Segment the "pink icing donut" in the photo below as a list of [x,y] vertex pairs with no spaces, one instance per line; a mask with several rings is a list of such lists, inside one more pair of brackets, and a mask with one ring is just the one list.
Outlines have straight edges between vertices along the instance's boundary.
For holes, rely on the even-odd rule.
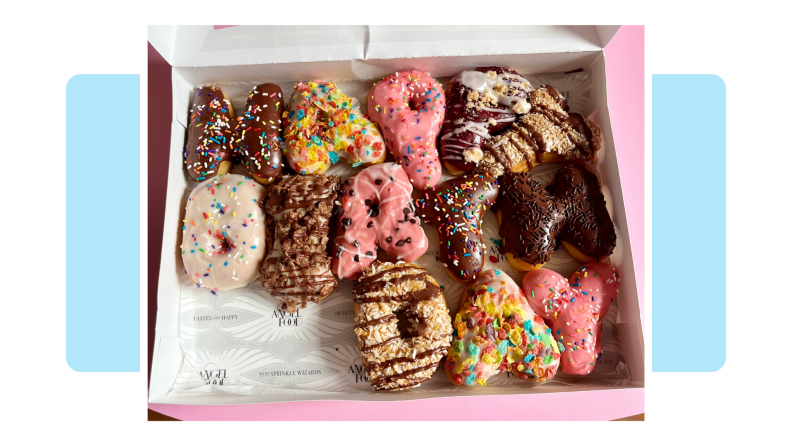
[[423,190],[434,186],[440,181],[442,170],[436,143],[445,116],[446,104],[445,95],[441,85],[434,80],[428,73],[413,70],[406,72],[398,72],[379,81],[372,89],[367,100],[368,114],[381,128],[387,145],[397,162],[403,166],[414,187]]
[[529,271],[523,278],[522,286],[531,308],[549,324],[561,350],[561,368],[564,373],[574,375],[586,375],[591,373],[596,366],[602,349],[601,341],[602,321],[618,291],[620,279],[618,270],[611,265],[598,262],[585,264],[571,275],[568,280],[554,271],[542,268]]
[[368,167],[344,182],[340,197],[340,212],[338,218],[338,234],[334,241],[334,256],[331,267],[334,275],[340,279],[357,279],[365,267],[371,265],[376,258],[376,251],[378,246],[382,247],[387,253],[401,261],[413,262],[427,250],[428,242],[412,203],[411,194],[413,189],[403,168],[395,163],[384,163]]

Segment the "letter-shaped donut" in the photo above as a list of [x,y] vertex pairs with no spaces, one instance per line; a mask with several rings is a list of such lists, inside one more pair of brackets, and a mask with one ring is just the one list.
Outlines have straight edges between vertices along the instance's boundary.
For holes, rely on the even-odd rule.
[[495,180],[489,176],[469,175],[464,177],[451,179],[435,187],[434,191],[427,191],[419,195],[416,201],[417,212],[425,222],[434,226],[438,233],[440,244],[440,260],[444,265],[449,275],[457,281],[466,282],[474,279],[483,268],[486,255],[486,246],[482,240],[482,221],[484,214],[495,202],[498,196],[498,186]]
[[231,169],[234,137],[233,126],[236,121],[233,106],[220,88],[204,86],[198,89],[194,96],[189,114],[188,136],[184,154],[186,169],[191,178],[196,181],[201,181],[225,174]]
[[398,72],[379,81],[370,92],[367,103],[369,116],[382,129],[387,145],[397,162],[403,166],[414,187],[423,191],[437,184],[441,180],[442,168],[438,153],[436,143],[445,115],[446,102],[443,88],[427,73],[413,70],[405,72]]
[[333,164],[343,159],[355,166],[376,164],[384,161],[386,154],[385,147],[379,128],[361,113],[359,101],[340,92],[334,83],[316,80],[306,83],[297,83],[290,101],[289,111],[286,115],[288,121],[284,136],[286,144],[286,157],[293,170],[303,175],[324,173]]
[[[375,390],[401,390],[414,387],[431,378],[435,370],[448,349],[452,332],[451,321],[442,290],[434,278],[423,269],[404,262],[392,263],[378,261],[367,267],[353,289],[355,319],[357,324],[353,332],[358,336],[363,365]],[[406,328],[399,329],[399,319],[404,320]]]
[[265,254],[265,228],[263,212],[259,206],[265,195],[264,187],[252,180],[240,175],[230,174],[216,177],[198,184],[191,193],[187,203],[183,225],[182,256],[185,270],[189,277],[198,287],[207,288],[214,292],[246,286],[258,277],[260,264]]
[[527,173],[505,175],[500,181],[500,198],[495,207],[500,226],[499,233],[504,241],[507,260],[518,272],[538,268],[548,261],[560,241],[566,250],[577,260],[584,263],[602,260],[613,252],[616,241],[616,235],[597,176],[582,165],[567,165],[558,172],[546,190]]
[[561,366],[564,373],[574,375],[587,375],[593,371],[601,354],[602,347],[601,342],[602,322],[618,292],[620,277],[617,269],[612,265],[596,262],[584,265],[571,275],[568,280],[556,272],[546,269],[538,269],[530,271],[524,276],[522,285],[530,305],[550,326],[561,350]]
[[235,162],[244,166],[251,177],[263,184],[271,184],[282,172],[282,148],[283,144],[281,115],[285,105],[280,87],[274,84],[267,83],[256,86],[249,94],[243,117],[239,116],[235,130],[236,134],[235,149]]
[[542,381],[553,378],[559,366],[560,350],[545,322],[535,314],[519,286],[504,272],[497,270],[486,270],[464,290],[454,322],[454,339],[445,364],[446,376],[457,385],[485,385],[488,378],[501,372],[507,371],[521,379],[533,381]]
[[428,241],[413,207],[411,194],[413,189],[403,168],[395,163],[384,163],[379,165],[371,166],[345,181],[339,198],[341,203],[338,220],[338,235],[334,241],[334,257],[332,263],[332,272],[340,279],[357,279],[365,267],[369,266],[376,258],[376,252],[378,245],[396,259],[410,262],[415,260],[427,250]]

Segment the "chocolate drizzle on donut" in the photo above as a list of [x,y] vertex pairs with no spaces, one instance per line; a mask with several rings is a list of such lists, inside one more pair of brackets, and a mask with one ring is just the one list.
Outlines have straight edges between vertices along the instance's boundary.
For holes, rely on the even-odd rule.
[[546,190],[528,174],[505,175],[501,180],[501,198],[495,206],[502,216],[499,233],[504,240],[505,249],[527,263],[537,265],[546,263],[561,241],[569,243],[587,256],[599,259],[611,254],[615,246],[616,236],[613,223],[607,211],[605,202],[597,176],[582,166],[568,164],[557,173],[552,183]]
[[283,310],[294,313],[298,308],[305,308],[307,302],[316,302],[326,297],[337,288],[337,281],[330,271],[330,259],[326,252],[329,230],[328,225],[337,193],[338,180],[336,176],[311,175],[285,177],[270,188],[269,198],[264,207],[267,214],[266,232],[267,236],[267,255],[261,266],[261,284],[275,297],[281,300]]
[[[356,323],[355,332],[359,337],[363,363],[375,390],[397,390],[414,387],[430,378],[443,356],[447,353],[451,336],[451,322],[441,289],[425,270],[405,263],[396,264],[377,262],[366,269],[354,287],[353,296],[356,307]],[[404,328],[400,328],[400,317],[404,323]]]
[[567,112],[566,101],[556,89],[549,85],[544,85],[530,93],[530,111],[520,117],[504,132],[490,139],[482,146],[483,156],[474,172],[498,176],[504,172],[522,172],[544,162],[594,161],[597,152],[601,147],[601,136],[599,128],[580,114]]
[[[476,150],[480,153],[482,146],[490,137],[504,131],[516,118],[518,112],[523,113],[527,111],[527,102],[531,88],[530,83],[514,70],[500,67],[480,67],[472,71],[466,71],[453,78],[449,84],[447,93],[448,103],[441,139],[441,155],[443,161],[460,170],[467,172],[475,168],[475,158],[470,151]],[[488,84],[494,84],[491,89]]]
[[277,85],[268,83],[256,86],[249,94],[244,115],[238,117],[235,130],[236,136],[234,151],[235,162],[244,165],[249,174],[257,180],[270,181],[281,174],[282,168],[282,150],[283,146],[281,114],[285,108],[281,89]]
[[431,194],[424,194],[422,198],[416,199],[416,207],[422,219],[436,228],[440,239],[440,260],[456,280],[468,281],[474,279],[483,268],[487,249],[482,240],[482,222],[484,214],[498,199],[498,186],[496,180],[488,176],[470,175],[440,183]]
[[220,164],[225,161],[230,163],[234,149],[234,134],[232,130],[232,121],[234,117],[234,112],[231,103],[225,97],[221,89],[213,87],[200,87],[194,96],[189,114],[188,134],[184,154],[184,160],[188,174],[193,180],[200,181],[214,177],[220,173]]

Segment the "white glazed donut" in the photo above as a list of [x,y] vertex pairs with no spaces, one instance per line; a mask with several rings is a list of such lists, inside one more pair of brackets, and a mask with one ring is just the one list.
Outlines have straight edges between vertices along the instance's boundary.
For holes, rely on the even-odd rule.
[[260,264],[265,254],[264,217],[259,202],[265,197],[265,189],[255,181],[241,175],[229,174],[215,177],[198,184],[190,195],[186,208],[183,226],[182,257],[186,273],[198,287],[207,288],[215,292],[241,287],[253,282],[258,276]]

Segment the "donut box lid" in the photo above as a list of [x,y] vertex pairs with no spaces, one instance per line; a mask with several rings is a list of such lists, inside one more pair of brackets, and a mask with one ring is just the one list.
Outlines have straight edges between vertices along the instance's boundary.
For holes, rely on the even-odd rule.
[[149,27],[148,39],[169,64],[175,67],[216,67],[246,65],[411,58],[447,57],[452,56],[597,52],[606,46],[618,30],[619,26],[418,26],[277,26],[158,25]]

